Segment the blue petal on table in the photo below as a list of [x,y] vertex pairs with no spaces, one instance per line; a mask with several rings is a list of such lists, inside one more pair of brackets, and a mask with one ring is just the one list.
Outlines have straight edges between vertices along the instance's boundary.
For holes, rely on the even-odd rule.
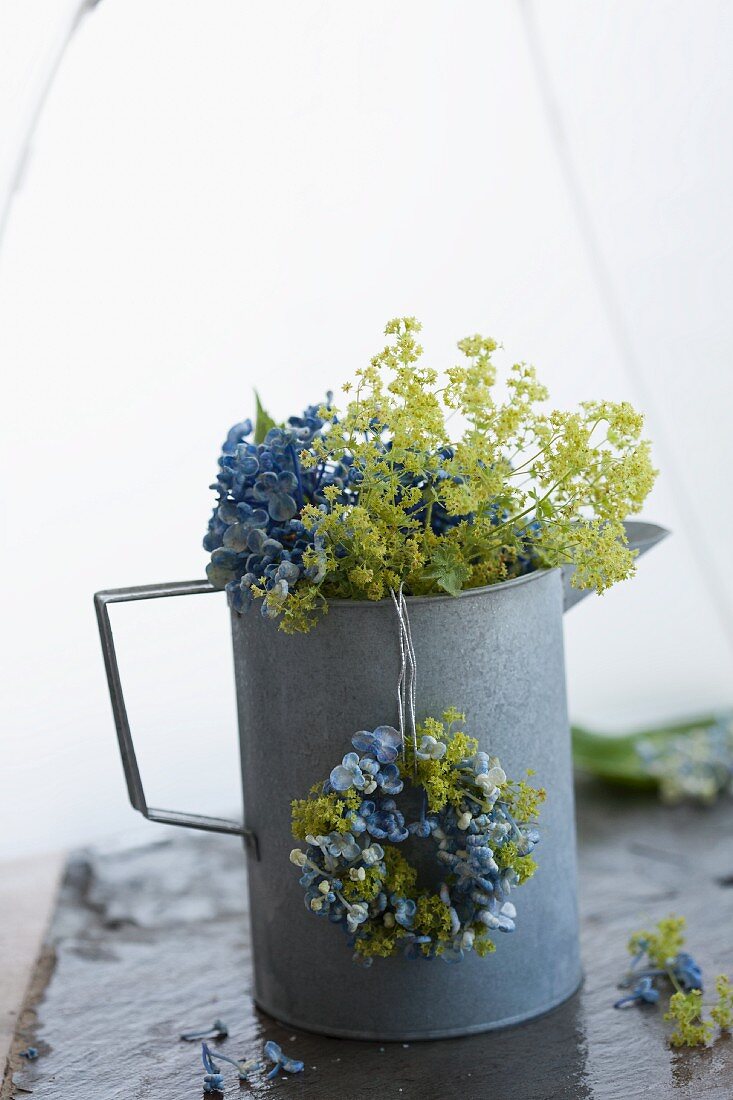
[[267,1075],[268,1079],[275,1077],[281,1069],[289,1073],[295,1073],[302,1072],[304,1068],[304,1062],[288,1058],[283,1052],[281,1047],[275,1042],[271,1040],[265,1044],[264,1051],[267,1058],[275,1063],[274,1067]]

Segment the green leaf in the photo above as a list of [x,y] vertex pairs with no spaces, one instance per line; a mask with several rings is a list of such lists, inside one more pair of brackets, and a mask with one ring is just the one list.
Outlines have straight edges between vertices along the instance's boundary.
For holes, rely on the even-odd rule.
[[437,585],[449,594],[455,596],[459,595],[470,576],[470,569],[464,562],[461,557],[460,549],[456,547],[443,547],[439,546],[432,555],[429,568],[425,572],[425,576],[435,581]]
[[257,444],[264,442],[267,432],[272,428],[278,426],[276,422],[264,408],[262,404],[258,393],[255,389],[256,413],[256,419],[254,441]]

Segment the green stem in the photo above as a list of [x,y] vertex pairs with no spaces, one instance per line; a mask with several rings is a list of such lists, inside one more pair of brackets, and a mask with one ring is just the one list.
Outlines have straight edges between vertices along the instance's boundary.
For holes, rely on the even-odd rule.
[[672,970],[665,968],[666,973],[668,978],[670,982],[674,987],[677,992],[684,993],[684,991],[675,976]]
[[[567,475],[554,484],[544,495],[523,511],[495,527],[493,532],[498,532],[508,527],[514,526],[517,521],[537,510],[538,506],[548,499],[553,492],[558,488],[567,477],[576,471],[570,471]],[[494,543],[489,543],[490,547]]]
[[[518,466],[512,468],[511,477],[523,470],[525,466],[530,465],[546,452],[553,442],[559,437],[557,433],[551,437],[551,438],[545,446],[540,449],[537,453],[530,458],[526,460]],[[514,456],[507,461],[511,462]],[[521,452],[515,452],[516,455]]]
[[343,895],[339,890],[334,890],[335,894],[338,898],[345,906],[349,911],[353,908],[353,905],[346,900]]

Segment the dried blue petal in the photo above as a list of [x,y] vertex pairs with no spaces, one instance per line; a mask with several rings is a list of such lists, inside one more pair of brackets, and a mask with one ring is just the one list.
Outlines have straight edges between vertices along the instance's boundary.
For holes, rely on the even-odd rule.
[[245,420],[234,425],[229,431],[226,439],[222,447],[222,451],[223,455],[230,455],[234,454],[238,446],[246,437],[252,433],[253,427],[252,423],[250,419]]
[[203,1042],[201,1055],[205,1073],[203,1080],[203,1093],[223,1092],[224,1084],[224,1076],[220,1071],[218,1067],[213,1060],[211,1052],[205,1041]]
[[406,928],[411,928],[416,910],[416,904],[414,900],[401,897],[396,898],[392,896],[391,902],[394,907],[394,914],[396,923]]
[[248,1081],[250,1077],[264,1068],[262,1062],[256,1059],[236,1060],[217,1050],[216,1057],[219,1061],[223,1061],[233,1066],[236,1070],[240,1081]]
[[267,1058],[275,1063],[274,1067],[267,1075],[267,1079],[272,1079],[278,1074],[281,1069],[289,1073],[295,1073],[302,1072],[304,1068],[304,1062],[288,1058],[283,1052],[281,1047],[275,1042],[271,1040],[265,1044],[264,1051]]
[[379,786],[385,793],[392,794],[397,794],[401,792],[404,785],[400,775],[400,771],[396,764],[391,763],[383,766],[378,773],[376,777],[376,781]]
[[659,991],[654,987],[652,978],[648,976],[640,979],[636,985],[632,993],[622,998],[615,1002],[614,1008],[618,1009],[637,1004],[654,1003],[659,999]]
[[690,954],[683,952],[677,955],[672,963],[671,969],[677,981],[685,993],[693,989],[703,990],[703,981],[701,968]]
[[221,1073],[206,1073],[203,1079],[203,1092],[207,1094],[216,1093],[223,1093],[224,1087],[224,1075]]

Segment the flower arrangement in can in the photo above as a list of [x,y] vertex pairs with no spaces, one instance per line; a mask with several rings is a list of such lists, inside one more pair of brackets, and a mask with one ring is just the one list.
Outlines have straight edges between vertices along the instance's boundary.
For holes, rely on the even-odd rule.
[[454,594],[544,568],[573,563],[573,585],[603,590],[634,573],[634,553],[628,546],[622,521],[639,511],[656,478],[648,441],[642,437],[643,419],[627,402],[586,401],[575,411],[547,410],[548,392],[528,363],[512,363],[500,384],[495,340],[476,335],[458,342],[462,360],[442,373],[424,363],[417,319],[403,316],[386,325],[387,345],[344,386],[345,406],[339,409],[330,393],[325,401],[278,425],[259,404],[256,425],[247,419],[233,426],[224,443],[213,488],[218,495],[203,544],[212,557],[206,572],[213,586],[226,589],[231,606],[240,613],[254,601],[287,632],[307,631],[332,599],[381,600],[402,585],[406,595]]
[[519,918],[511,894],[533,876],[542,790],[507,776],[499,761],[466,732],[464,716],[454,709],[416,724],[415,659],[406,599],[478,589],[553,567],[572,565],[572,585],[601,592],[634,573],[635,553],[628,544],[623,521],[640,510],[656,476],[641,416],[627,402],[586,401],[572,412],[548,409],[548,393],[530,364],[513,362],[500,378],[497,342],[478,335],[458,341],[461,362],[441,372],[425,363],[417,319],[401,317],[386,324],[387,344],[344,385],[341,405],[328,392],[325,402],[277,424],[257,399],[257,417],[234,425],[225,439],[213,488],[218,496],[203,544],[212,557],[206,572],[213,587],[224,588],[235,614],[256,605],[286,633],[308,632],[333,601],[394,601],[400,628],[399,723],[353,734],[349,750],[305,797],[292,803],[293,835],[307,847],[292,850],[308,913],[344,930],[356,961],[369,966],[377,956],[459,961],[469,954],[486,955],[495,950],[494,933],[513,933]]

